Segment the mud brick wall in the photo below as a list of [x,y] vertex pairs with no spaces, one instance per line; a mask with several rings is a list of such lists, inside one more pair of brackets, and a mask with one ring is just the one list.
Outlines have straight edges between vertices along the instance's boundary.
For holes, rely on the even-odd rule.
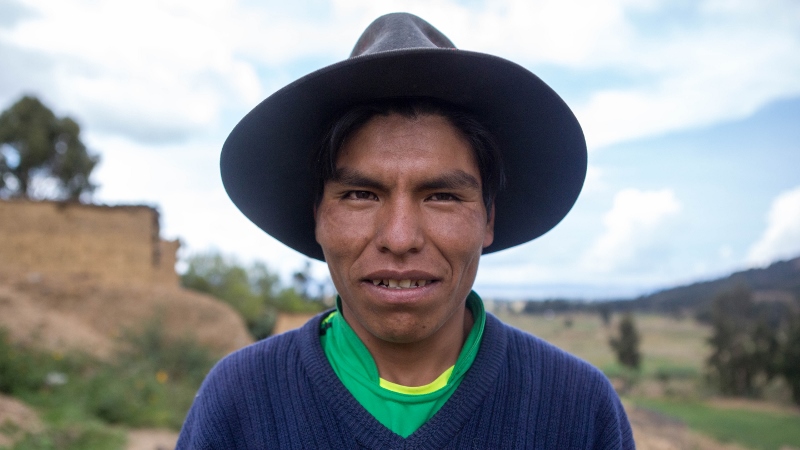
[[0,271],[19,273],[49,273],[90,277],[105,281],[130,281],[177,285],[178,279],[174,269],[178,241],[161,241],[159,233],[158,211],[148,206],[106,206],[44,201],[38,202],[16,200],[0,202]]

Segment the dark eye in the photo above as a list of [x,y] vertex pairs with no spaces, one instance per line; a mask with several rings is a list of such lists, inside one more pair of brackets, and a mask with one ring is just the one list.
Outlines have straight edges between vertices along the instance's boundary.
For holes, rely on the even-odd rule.
[[457,199],[453,194],[447,193],[437,193],[432,195],[427,199],[430,201],[450,201],[457,200]]
[[349,199],[358,200],[377,200],[377,196],[371,192],[367,191],[350,191],[346,193],[345,198]]

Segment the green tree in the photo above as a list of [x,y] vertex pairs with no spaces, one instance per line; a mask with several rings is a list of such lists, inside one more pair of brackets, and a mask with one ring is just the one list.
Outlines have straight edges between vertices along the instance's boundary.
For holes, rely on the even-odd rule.
[[741,285],[717,295],[712,303],[711,314],[712,334],[709,341],[713,351],[707,361],[710,378],[716,383],[723,394],[731,395],[757,396],[761,387],[755,382],[761,378],[767,381],[778,373],[777,359],[780,351],[776,327],[768,323],[764,316],[759,313],[751,291],[746,287]]
[[611,338],[609,342],[616,355],[620,364],[635,370],[639,369],[641,361],[641,355],[639,350],[640,336],[637,330],[633,317],[630,313],[626,313],[621,320],[619,326],[619,336]]
[[80,126],[70,117],[58,117],[35,97],[25,96],[0,115],[0,195],[7,197],[19,197],[37,199],[60,199],[77,200],[90,196],[96,187],[90,180],[90,175],[99,161],[98,155],[90,155],[80,138]]
[[227,303],[240,313],[254,338],[263,339],[272,333],[277,316],[274,291],[278,283],[278,277],[268,271],[264,264],[256,264],[249,270],[231,258],[226,258],[217,253],[196,254],[188,259],[188,270],[180,277],[184,287],[209,294]]
[[795,314],[791,319],[787,330],[786,339],[780,353],[781,359],[779,370],[792,390],[792,396],[795,403],[800,405],[800,314]]

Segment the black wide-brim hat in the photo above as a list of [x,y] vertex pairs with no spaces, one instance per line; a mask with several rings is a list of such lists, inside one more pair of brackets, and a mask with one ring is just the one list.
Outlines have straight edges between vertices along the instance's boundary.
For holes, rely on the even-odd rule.
[[411,97],[430,97],[456,105],[473,114],[494,136],[502,155],[506,174],[506,188],[496,196],[494,241],[483,253],[495,252],[538,238],[559,223],[573,206],[583,185],[587,164],[586,144],[579,123],[565,102],[537,76],[513,62],[491,55],[455,49],[451,41],[427,22],[411,14],[398,13],[381,16],[365,30],[348,59],[308,74],[276,92],[260,103],[237,124],[224,144],[221,156],[221,174],[225,189],[237,207],[255,224],[282,243],[310,257],[324,260],[323,253],[315,238],[313,178],[310,159],[331,121],[354,105],[379,99]]

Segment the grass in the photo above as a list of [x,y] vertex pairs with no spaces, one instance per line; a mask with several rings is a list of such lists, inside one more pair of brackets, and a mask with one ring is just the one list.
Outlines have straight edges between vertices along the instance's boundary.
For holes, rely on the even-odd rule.
[[800,415],[787,414],[776,412],[768,412],[731,408],[717,408],[695,401],[682,401],[649,398],[647,399],[633,399],[635,404],[681,420],[691,428],[723,442],[735,442],[754,449],[777,450],[785,446],[800,447]]
[[[710,332],[709,328],[689,318],[677,319],[670,317],[655,315],[635,315],[635,323],[642,337],[640,350],[643,357],[641,374],[645,377],[665,376],[675,378],[699,377],[703,372],[706,356],[709,350],[706,340]],[[502,314],[498,316],[504,322],[535,335],[587,361],[603,370],[607,375],[612,376],[622,371],[608,343],[610,338],[618,331],[618,316],[614,318],[609,326],[604,326],[598,314],[579,313],[581,314],[561,314],[550,318],[539,315],[524,315]],[[571,326],[566,326],[567,319],[571,320]]]
[[16,397],[36,409],[45,423],[44,433],[26,436],[13,449],[107,449],[122,448],[125,440],[124,427],[161,427],[179,429],[203,379],[217,358],[204,348],[187,339],[167,338],[160,321],[156,319],[146,324],[141,330],[126,333],[119,343],[119,350],[111,361],[101,361],[79,353],[64,354],[47,352],[34,348],[11,344],[4,331],[0,329],[0,392]]
[[126,442],[126,437],[123,430],[111,428],[99,423],[75,423],[65,426],[50,426],[42,433],[26,435],[11,448],[15,450],[56,450],[67,449],[98,450],[123,449]]

